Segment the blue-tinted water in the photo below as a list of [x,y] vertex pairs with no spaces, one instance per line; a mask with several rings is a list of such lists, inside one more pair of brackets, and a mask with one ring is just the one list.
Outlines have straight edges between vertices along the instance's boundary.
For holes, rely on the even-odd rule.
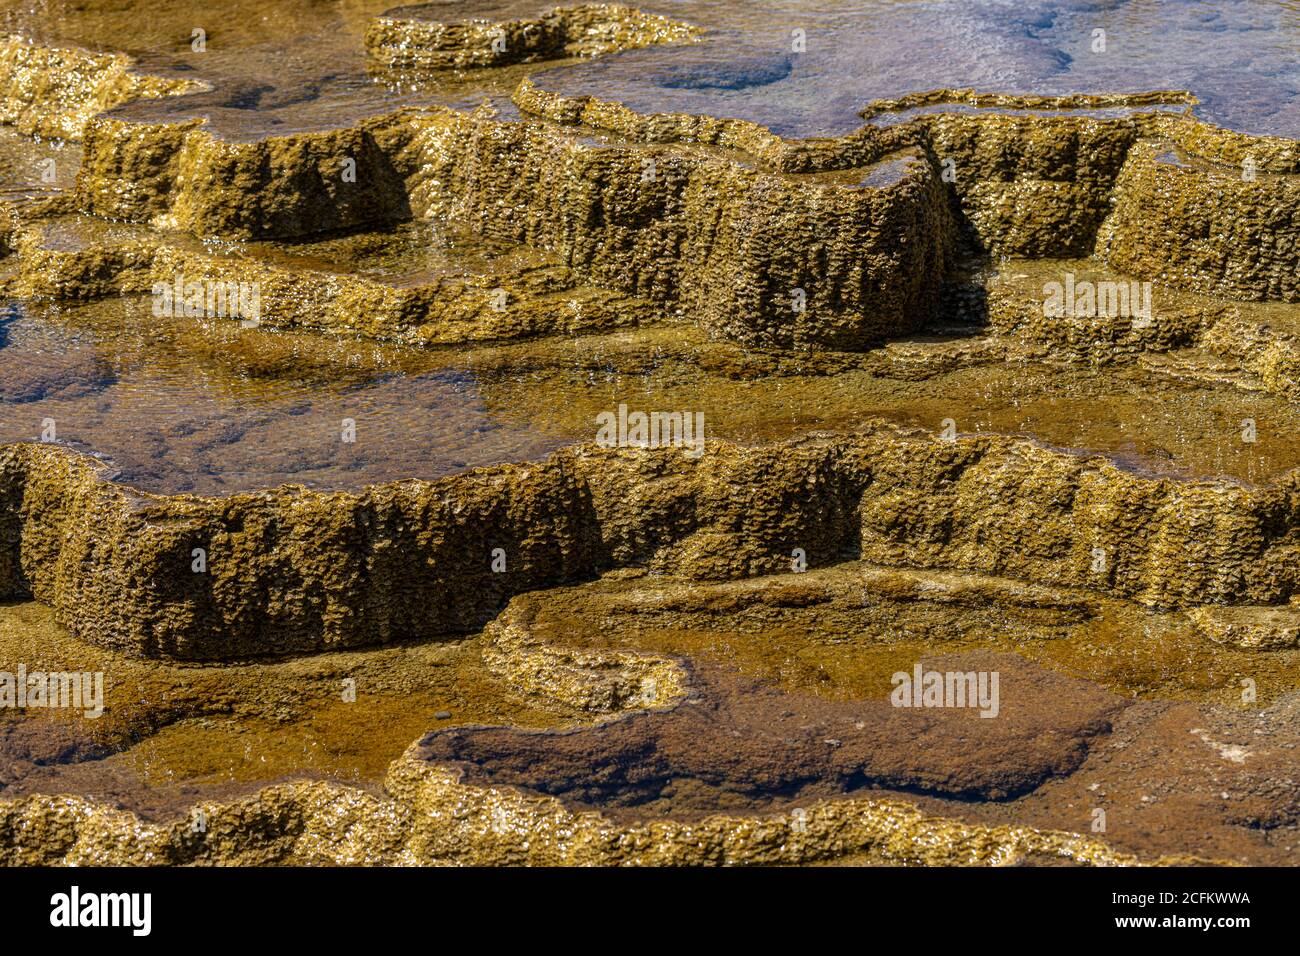
[[[842,134],[862,124],[857,113],[870,100],[943,87],[1046,94],[1191,89],[1202,101],[1197,114],[1215,123],[1252,132],[1300,136],[1300,4],[1296,0],[1205,3],[1194,0],[1138,0],[1031,2],[1016,0],[941,0],[926,2],[768,0],[764,2],[662,0],[649,8],[711,27],[703,42],[692,48],[651,48],[550,71],[540,80],[547,87],[617,99],[643,111],[707,113],[754,120],[791,136]],[[803,31],[803,52],[795,52],[798,29]]]

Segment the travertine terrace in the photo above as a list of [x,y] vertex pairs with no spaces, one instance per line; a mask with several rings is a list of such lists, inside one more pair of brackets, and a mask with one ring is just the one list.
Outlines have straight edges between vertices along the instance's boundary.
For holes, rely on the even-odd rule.
[[[345,9],[334,40],[368,81],[327,108],[241,75],[235,57],[186,71],[107,36],[99,49],[17,24],[0,42],[0,121],[17,183],[0,201],[0,591],[0,670],[103,672],[106,713],[96,722],[40,711],[0,713],[0,863],[705,864],[1294,863],[1300,837],[1296,755],[1300,710],[1300,141],[1206,120],[1193,90],[1067,93],[936,88],[860,103],[854,129],[810,138],[728,115],[646,110],[563,80],[573,64],[697,61],[717,27],[610,3],[559,7],[513,3]],[[1000,674],[1000,716],[891,706],[891,677],[915,668]],[[626,406],[704,415],[698,447],[609,447],[594,423]],[[109,29],[113,12],[89,3],[85,30]],[[265,37],[251,36],[247,61],[265,72]],[[216,288],[254,306],[212,310]],[[254,771],[237,754],[253,746],[270,756]],[[1090,827],[1090,806],[1108,807],[1110,829]]]

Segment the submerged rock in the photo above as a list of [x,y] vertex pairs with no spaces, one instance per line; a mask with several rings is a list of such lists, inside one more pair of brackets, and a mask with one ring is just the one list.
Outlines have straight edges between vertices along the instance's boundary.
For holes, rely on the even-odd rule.
[[[793,57],[789,55],[774,55],[766,57],[736,58],[724,64],[711,60],[704,60],[697,64],[673,62],[654,74],[654,80],[658,85],[669,88],[716,89],[734,90],[771,84],[787,78],[793,70]],[[678,59],[689,61],[689,55]]]
[[1189,611],[1189,615],[1205,635],[1214,641],[1239,647],[1265,650],[1300,646],[1300,608],[1285,606],[1262,606],[1226,607],[1210,606],[1195,608]]

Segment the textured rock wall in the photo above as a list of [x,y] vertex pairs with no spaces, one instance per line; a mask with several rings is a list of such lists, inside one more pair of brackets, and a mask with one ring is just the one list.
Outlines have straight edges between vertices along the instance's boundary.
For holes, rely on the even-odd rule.
[[[87,640],[150,655],[215,658],[373,644],[478,628],[515,593],[575,581],[611,568],[634,565],[689,578],[725,579],[787,570],[797,546],[814,566],[856,555],[880,564],[974,570],[1045,583],[1102,589],[1159,606],[1279,603],[1300,591],[1300,519],[1294,479],[1255,491],[1227,482],[1184,482],[1135,476],[1099,459],[1082,459],[1012,439],[975,437],[949,444],[884,428],[855,438],[803,440],[755,450],[716,442],[696,461],[675,450],[612,450],[585,446],[557,453],[541,463],[481,469],[435,482],[399,482],[355,494],[311,492],[293,487],[220,499],[145,496],[104,480],[91,460],[49,445],[9,445],[0,450],[4,500],[0,532],[8,542],[5,594],[31,594],[55,607],[60,622]],[[506,553],[506,573],[491,570],[496,548]],[[192,571],[195,548],[206,552],[206,572]]]
[[[368,120],[355,127],[238,143],[224,141],[203,127],[201,119],[181,124],[138,123],[111,115],[98,116],[86,127],[83,163],[78,173],[76,205],[84,212],[104,218],[148,222],[163,228],[183,230],[204,238],[247,239],[289,237],[400,220],[410,216],[401,182],[374,138],[375,128],[400,121],[401,114]],[[355,162],[355,183],[343,175],[346,161]]]
[[1290,477],[1274,489],[1251,491],[1228,482],[1185,482],[1136,476],[1097,459],[1074,458],[1029,443],[980,439],[913,446],[909,455],[878,456],[871,461],[872,482],[862,501],[861,557],[877,562],[904,553],[906,564],[988,571],[1045,583],[1104,589],[1154,605],[1176,608],[1201,603],[1273,603],[1291,596],[1298,582],[1295,484]]
[[1084,117],[986,114],[939,114],[923,118],[929,143],[938,164],[951,160],[954,193],[978,245],[994,254],[1054,258],[1090,252],[1097,230],[1108,211],[1112,189],[1128,152],[1140,133],[1137,121],[1131,119],[1099,120]]
[[582,4],[548,9],[535,16],[496,20],[479,17],[457,21],[438,21],[444,10],[436,6],[399,8],[371,20],[364,39],[367,53],[376,62],[388,68],[427,70],[464,70],[570,57],[598,55],[664,43],[687,41],[701,32],[688,24],[618,4]]
[[[869,122],[901,113],[897,123],[867,126],[844,137],[786,141],[761,125],[739,120],[672,114],[639,114],[618,103],[557,94],[525,78],[513,100],[523,111],[562,124],[606,130],[642,143],[703,144],[741,151],[766,168],[791,173],[863,168],[906,146],[920,147],[940,171],[949,163],[947,179],[957,213],[976,246],[994,254],[1049,258],[1091,253],[1102,222],[1117,208],[1106,247],[1116,265],[1152,278],[1199,277],[1193,287],[1235,298],[1289,298],[1297,270],[1296,182],[1285,178],[1300,170],[1300,150],[1294,140],[1238,134],[1156,107],[1196,103],[1188,93],[1176,91],[1051,97],[976,93],[970,90],[938,90],[870,103],[860,114]],[[1202,170],[1204,202],[1183,202],[1185,181],[1168,179],[1174,172],[1151,170],[1156,141],[1231,167],[1209,175]],[[1234,198],[1231,212],[1210,208],[1224,180]],[[1248,158],[1268,182],[1241,184],[1241,166]],[[907,113],[936,107],[956,107],[959,111]],[[1126,115],[1097,115],[1103,109],[1133,111]]]
[[100,54],[78,49],[45,48],[19,36],[0,36],[0,122],[16,127],[23,133],[79,140],[84,128],[96,114],[135,99],[180,95],[204,90],[206,85],[193,81],[172,79],[133,72],[133,58],[119,54]]
[[20,559],[22,535],[22,498],[25,486],[25,475],[26,465],[15,455],[0,453],[0,600],[10,600],[30,594],[30,589],[22,573]]
[[1012,341],[1032,352],[1058,360],[1101,365],[1132,362],[1154,354],[1184,349],[1204,350],[1230,360],[1228,365],[1250,376],[1245,387],[1267,391],[1293,399],[1300,396],[1300,341],[1292,331],[1272,321],[1273,312],[1246,304],[1186,291],[1185,284],[1150,283],[1150,316],[1136,315],[1122,307],[1109,316],[1103,308],[1095,315],[1048,315],[1045,306],[1044,279],[1061,283],[1067,271],[1083,281],[1120,283],[1132,305],[1136,278],[1101,267],[1097,260],[1063,260],[1028,271],[1024,262],[1011,266],[984,285],[978,314],[967,318],[984,321],[1003,341]]
[[1228,298],[1300,302],[1300,177],[1256,171],[1251,178],[1245,178],[1242,169],[1184,161],[1157,142],[1144,142],[1132,151],[1117,186],[1115,207],[1098,240],[1098,251],[1110,262],[1124,270]]
[[[1169,92],[1130,95],[1045,97],[979,94],[969,90],[938,90],[870,104],[861,114],[868,121],[904,113],[896,123],[866,126],[842,137],[789,141],[750,121],[677,114],[639,114],[620,104],[585,96],[560,96],[525,78],[513,96],[521,110],[561,124],[606,130],[642,143],[701,144],[742,151],[764,168],[785,172],[824,172],[867,167],[906,147],[920,148],[935,167],[952,198],[954,209],[977,246],[997,254],[1057,257],[1090,251],[1097,229],[1109,208],[1111,191],[1131,146],[1162,114],[1142,113],[1105,119],[1078,111],[1103,108],[1136,109],[1185,100],[1188,94]],[[959,107],[958,112],[906,114],[910,111],[935,106]],[[1075,110],[1075,115],[1016,112],[1030,110]]]
[[[526,78],[515,93],[516,104],[537,119],[502,123],[487,113],[408,109],[342,129],[228,143],[196,120],[169,124],[139,123],[120,111],[89,118],[99,109],[142,96],[176,94],[194,87],[129,73],[129,60],[10,41],[0,49],[0,82],[8,81],[9,120],[28,130],[51,124],[85,132],[85,155],[72,205],[86,213],[223,238],[287,238],[427,216],[457,218],[483,234],[548,249],[582,278],[686,312],[710,333],[746,344],[860,349],[921,327],[929,317],[959,234],[991,254],[1049,257],[1088,254],[1101,233],[1100,252],[1125,272],[1231,297],[1297,300],[1296,142],[1231,133],[1157,107],[1195,102],[1186,93],[1040,97],[939,90],[868,105],[863,128],[845,137],[791,142],[754,123],[697,116],[638,114],[617,103],[557,95]],[[1201,159],[1181,164],[1162,161],[1160,141]],[[580,32],[599,45],[603,31],[579,17]],[[1234,167],[1250,160],[1260,179],[1244,182]],[[631,11],[590,15],[625,20]]]
[[[710,333],[746,344],[860,349],[920,327],[929,317],[959,233],[990,254],[1054,257],[1089,253],[1107,216],[1100,249],[1117,267],[1146,279],[1182,280],[1203,291],[1244,298],[1296,297],[1295,148],[1289,141],[1215,131],[1192,119],[1160,111],[1101,117],[1078,111],[1106,107],[1140,108],[1173,102],[1172,92],[1123,97],[992,97],[949,89],[870,105],[863,117],[950,104],[978,107],[964,112],[923,112],[835,139],[787,141],[752,123],[703,117],[637,114],[616,103],[554,95],[526,79],[515,95],[522,110],[546,119],[502,122],[485,112],[405,110],[337,130],[238,143],[223,141],[197,121],[148,125],[114,113],[89,121],[74,206],[95,216],[146,222],[208,238],[286,238],[423,217],[454,219],[485,235],[550,250],[583,278],[687,312]],[[1231,175],[1158,161],[1154,137],[1225,160],[1248,156],[1262,169],[1259,183],[1231,182]],[[593,139],[592,128],[615,135]]]
[[23,298],[92,299],[121,294],[147,294],[157,282],[170,286],[181,276],[186,282],[253,283],[258,290],[258,324],[271,328],[313,330],[425,345],[486,341],[609,329],[654,321],[659,311],[652,303],[582,283],[573,271],[547,256],[519,249],[494,258],[490,265],[427,277],[423,281],[389,283],[355,274],[342,274],[278,266],[246,255],[210,253],[197,244],[171,245],[152,239],[133,239],[87,244],[79,249],[45,245],[39,229],[18,229],[15,242],[21,249],[14,273],[0,283],[0,293]]
[[932,169],[918,160],[894,182],[878,187],[815,176],[793,176],[759,170],[724,157],[660,146],[594,142],[531,123],[499,123],[483,117],[443,114],[429,118],[395,165],[410,170],[411,205],[416,214],[465,222],[488,236],[552,248],[564,262],[601,283],[681,307],[706,331],[747,343],[858,348],[919,326],[928,316],[937,282],[944,272],[952,236],[946,201]]
[[[596,283],[688,310],[706,331],[749,343],[859,348],[920,326],[929,315],[953,238],[947,203],[933,169],[919,159],[887,185],[764,172],[727,158],[663,147],[599,143],[533,122],[502,123],[484,115],[433,109],[374,118],[353,129],[237,144],[221,142],[201,127],[145,126],[103,116],[89,127],[75,202],[83,212],[227,238],[288,237],[414,216],[454,221],[487,236],[551,250],[564,264]],[[356,182],[343,181],[340,164],[347,157],[357,158]]]

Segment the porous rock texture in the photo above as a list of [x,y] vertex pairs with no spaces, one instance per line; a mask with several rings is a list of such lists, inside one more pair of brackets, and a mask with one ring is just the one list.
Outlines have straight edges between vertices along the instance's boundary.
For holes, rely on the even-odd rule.
[[[982,284],[973,320],[983,323],[1003,341],[1013,341],[1028,351],[1050,356],[1054,360],[1085,363],[1095,366],[1126,363],[1181,349],[1201,349],[1222,357],[1233,370],[1253,376],[1259,388],[1292,399],[1300,396],[1300,344],[1294,332],[1276,325],[1244,303],[1187,291],[1188,284],[1143,280],[1105,267],[1095,259],[1054,261],[1050,267],[1026,268],[1022,260],[1008,265]],[[1044,279],[1061,284],[1069,273],[1076,283],[1086,281],[1096,290],[1102,282],[1120,286],[1125,304],[1115,309],[1116,297],[1098,305],[1094,314],[1046,314]],[[1149,286],[1150,315],[1135,312],[1143,284]]]
[[21,36],[0,36],[0,122],[15,127],[23,133],[77,140],[93,116],[120,104],[143,98],[184,95],[205,90],[207,86],[196,81],[173,79],[134,72],[132,58],[114,53],[99,54],[75,48],[52,48],[40,46]]
[[[853,555],[885,565],[977,570],[1038,582],[1100,589],[1162,607],[1281,603],[1300,590],[1300,519],[1294,475],[1255,491],[1227,481],[1182,481],[1135,476],[1100,458],[1077,457],[1011,438],[969,437],[950,443],[881,426],[860,436],[809,438],[755,449],[716,442],[697,460],[677,451],[576,446],[540,462],[480,469],[434,482],[399,482],[352,493],[319,493],[291,487],[218,499],[149,496],[107,481],[100,465],[54,445],[22,444],[0,448],[0,597],[31,595],[55,607],[61,623],[86,640],[143,654],[195,659],[290,653],[422,638],[480,628],[514,594],[582,579],[612,568],[635,566],[695,579],[731,579],[788,569],[795,547],[815,566]],[[492,571],[493,550],[506,553],[506,572]],[[196,548],[206,555],[206,571],[192,571]]]
[[1024,827],[968,825],[928,815],[901,801],[852,799],[817,802],[797,814],[746,817],[715,815],[699,820],[619,823],[598,812],[571,810],[556,798],[499,787],[466,786],[455,769],[425,763],[413,751],[392,766],[382,795],[322,781],[277,785],[230,804],[199,804],[209,824],[200,832],[189,819],[145,823],[136,814],[75,797],[37,796],[0,802],[0,861],[7,865],[269,865],[719,865],[808,863],[860,852],[893,863],[990,865],[1032,856],[1093,865],[1133,865],[1139,860],[1082,835]]
[[[202,237],[269,239],[378,224],[416,216],[460,223],[488,238],[548,249],[566,266],[595,283],[686,309],[705,330],[744,342],[858,348],[919,326],[931,311],[952,238],[947,203],[937,176],[926,162],[910,162],[900,176],[879,186],[838,178],[788,176],[756,169],[728,158],[632,143],[602,142],[532,121],[503,122],[485,114],[432,108],[372,118],[351,129],[227,144],[200,125],[140,124],[112,115],[99,117],[86,132],[86,152],[73,203],[81,212],[188,231]],[[347,157],[356,160],[356,181],[345,180],[340,172]]]
[[[597,331],[651,323],[660,315],[652,302],[586,283],[553,257],[515,245],[475,240],[476,258],[449,249],[449,267],[424,274],[383,278],[353,272],[304,268],[258,255],[256,250],[217,252],[182,236],[161,242],[155,237],[113,238],[69,244],[47,240],[47,230],[58,230],[59,219],[18,227],[11,236],[17,268],[0,283],[0,292],[24,299],[78,300],[149,293],[157,287],[224,286],[242,283],[257,290],[257,316],[247,318],[269,328],[356,335],[414,345],[449,344]],[[227,314],[235,317],[233,298]]]
[[1300,176],[1255,172],[1244,174],[1241,168],[1183,161],[1156,142],[1145,142],[1131,152],[1116,187],[1116,204],[1098,240],[1099,253],[1122,270],[1230,298],[1300,302]]
[[[104,218],[148,222],[161,227],[189,231],[201,237],[226,239],[291,237],[406,219],[412,214],[401,183],[380,143],[408,130],[399,115],[369,119],[354,127],[263,139],[252,143],[228,142],[212,134],[199,119],[178,123],[140,123],[111,112],[97,116],[84,131],[84,158],[78,173],[76,205],[84,212]],[[355,181],[342,175],[348,160],[355,164]]]
[[398,7],[372,19],[365,35],[367,55],[387,68],[426,70],[461,70],[582,56],[594,56],[663,43],[684,42],[698,35],[699,29],[685,23],[618,4],[584,4],[546,8],[540,4],[496,3],[476,4],[473,18],[446,22],[446,8],[436,3]]
[[[620,104],[557,94],[526,77],[514,95],[524,117],[503,121],[489,110],[405,109],[346,127],[238,142],[225,139],[201,118],[162,123],[137,116],[130,105],[78,122],[86,142],[75,192],[61,208],[189,232],[201,238],[282,239],[424,217],[457,222],[487,238],[547,250],[581,279],[681,311],[711,334],[749,345],[862,349],[923,326],[932,316],[958,246],[994,255],[1077,256],[1096,251],[1123,272],[1231,298],[1297,300],[1296,154],[1294,141],[1224,132],[1170,108],[1195,102],[1185,93],[1055,97],[1005,96],[944,89],[868,105],[863,128],[844,137],[791,141],[749,122],[695,116],[635,113]],[[89,59],[83,65],[95,82],[112,88],[121,65]],[[8,64],[11,83],[43,76],[38,59]],[[152,92],[131,87],[112,101],[125,102]],[[1248,163],[1254,178],[1234,180],[1235,163]],[[1190,158],[1168,163],[1164,143]],[[40,49],[12,40],[10,52]]]
[[[767,168],[789,172],[819,172],[865,167],[909,145],[924,149],[950,186],[959,224],[976,245],[994,254],[1055,258],[1091,253],[1103,223],[1112,217],[1099,251],[1117,266],[1153,279],[1177,280],[1194,289],[1235,298],[1296,300],[1292,282],[1297,271],[1296,175],[1300,170],[1300,153],[1294,140],[1234,133],[1158,107],[1196,103],[1186,92],[1057,96],[1005,95],[946,89],[875,101],[861,112],[868,125],[844,137],[789,141],[752,122],[675,114],[638,115],[621,104],[553,93],[525,78],[514,100],[525,111],[559,123],[608,130],[641,142],[714,145],[739,150]],[[1154,158],[1172,146],[1203,161],[1210,172],[1155,164]],[[1183,203],[1183,186],[1208,197],[1199,203]],[[1210,208],[1226,187],[1231,203]],[[908,113],[938,106],[958,107],[956,111]],[[1119,109],[1128,115],[1099,115],[1094,111]],[[896,114],[898,122],[873,125]]]
[[[1136,111],[1159,97],[1111,98],[1102,105],[1128,104],[1131,114],[1098,118],[1086,111],[1096,97],[1053,98],[1057,113],[931,112],[833,140],[786,141],[751,123],[686,116],[642,116],[617,105],[547,93],[525,79],[515,98],[534,119],[503,121],[484,111],[404,110],[341,130],[226,143],[201,124],[145,124],[116,113],[97,118],[87,131],[87,155],[72,204],[84,212],[186,230],[201,236],[281,238],[421,216],[459,222],[487,237],[549,249],[569,268],[599,284],[683,309],[711,334],[749,344],[860,349],[925,324],[959,241],[997,255],[1076,256],[1098,247],[1121,270],[1224,296],[1291,299],[1296,252],[1292,160],[1284,145],[1259,137],[1259,167],[1269,182],[1243,183],[1237,191],[1266,205],[1238,211],[1244,228],[1268,231],[1268,243],[1223,241],[1196,205],[1179,204],[1184,221],[1176,255],[1150,217],[1166,215],[1148,194],[1182,196],[1180,189],[1149,186],[1152,176],[1217,177],[1154,161],[1154,138],[1189,143],[1206,156],[1237,155],[1239,135],[1224,132],[1221,143],[1197,120],[1163,111]],[[1008,98],[1008,106],[1035,107],[1045,98]],[[348,157],[357,164],[355,182],[339,174]],[[939,91],[930,100],[961,100],[961,91]],[[738,152],[704,151],[696,144],[722,146]],[[894,102],[898,110],[922,101],[915,98]]]

